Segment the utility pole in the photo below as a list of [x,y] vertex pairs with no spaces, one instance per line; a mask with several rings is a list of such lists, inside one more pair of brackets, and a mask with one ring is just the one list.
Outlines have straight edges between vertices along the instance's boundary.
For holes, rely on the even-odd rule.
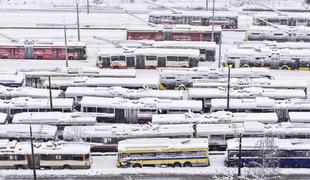
[[220,34],[219,47],[219,51],[218,64],[218,68],[222,67],[221,66],[221,57],[222,43],[222,33]]
[[206,11],[208,11],[208,1],[210,0],[206,0]]
[[241,151],[242,139],[242,135],[240,132],[239,137],[239,153],[238,168],[238,176],[241,176]]
[[51,78],[52,77],[48,76],[49,84],[49,93],[50,103],[50,107],[51,111],[53,111],[53,107],[52,98],[51,83]]
[[64,30],[65,44],[65,56],[66,66],[68,69],[68,60],[67,45],[67,36],[66,29],[66,25],[64,22]]
[[226,110],[229,111],[229,107],[230,93],[230,65],[228,65],[228,77],[227,92],[227,106]]
[[211,41],[215,42],[214,41],[214,14],[215,4],[215,0],[213,0],[212,14],[212,32]]
[[79,7],[78,3],[76,3],[76,7],[77,19],[77,23],[78,37],[78,41],[80,41],[80,30],[79,17]]
[[89,14],[89,0],[87,0],[87,14]]
[[34,152],[33,143],[32,130],[31,123],[30,126],[30,133],[31,147],[31,156],[32,164],[33,174],[33,178],[34,180],[38,179],[36,177],[36,166]]

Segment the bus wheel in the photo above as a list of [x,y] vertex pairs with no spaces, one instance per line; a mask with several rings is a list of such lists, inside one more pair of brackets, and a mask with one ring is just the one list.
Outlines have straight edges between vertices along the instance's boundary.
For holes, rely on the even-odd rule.
[[173,165],[173,167],[182,167],[182,164],[178,162],[175,162]]
[[38,56],[37,59],[43,59],[43,57],[42,56]]
[[155,69],[155,67],[154,66],[150,66],[149,69]]
[[113,69],[119,69],[119,66],[114,66]]
[[245,65],[241,66],[245,68],[250,67],[248,64],[244,64]]
[[73,56],[69,56],[68,60],[69,59],[70,60],[74,60]]
[[185,167],[192,167],[192,163],[190,162],[186,162],[182,165]]
[[63,169],[71,169],[71,166],[69,165],[65,165],[64,164]]
[[135,168],[142,168],[142,165],[138,163],[135,163],[135,165],[134,163],[132,167]]
[[178,90],[185,90],[185,86],[184,85],[180,85],[178,88]]
[[283,70],[288,70],[289,69],[287,65],[284,65],[280,68]]
[[8,56],[6,55],[4,55],[0,58],[4,59],[8,59]]
[[15,169],[25,169],[25,166],[21,165],[17,165],[16,164]]

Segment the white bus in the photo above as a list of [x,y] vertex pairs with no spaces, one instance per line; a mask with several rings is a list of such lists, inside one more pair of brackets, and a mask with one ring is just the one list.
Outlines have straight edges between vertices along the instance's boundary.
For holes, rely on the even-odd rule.
[[39,88],[43,87],[44,82],[48,80],[48,77],[51,77],[52,80],[62,80],[69,79],[75,77],[96,77],[123,78],[135,78],[136,76],[136,70],[132,69],[115,70],[105,69],[100,69],[93,67],[84,67],[80,68],[41,68],[23,69],[19,69],[18,71],[25,76],[25,81],[26,86],[35,87],[35,88]]
[[[30,134],[29,125],[27,124],[1,124],[0,127],[0,135],[1,139],[12,139],[20,141],[29,141],[30,139]],[[42,141],[51,140],[57,140],[58,138],[57,126],[45,125],[38,125],[34,124],[33,126],[32,124],[32,135],[34,139]]]
[[118,167],[143,167],[152,166],[150,167],[163,166],[182,167],[209,166],[210,164],[209,160],[208,145],[208,139],[184,139],[152,138],[142,139],[131,139],[120,141],[118,144]]
[[23,85],[24,83],[24,76],[20,73],[14,73],[7,72],[3,73],[0,73],[0,85],[11,87],[19,87]]
[[[17,98],[13,98],[9,100],[0,100],[0,112],[7,113],[11,119],[14,115],[18,113],[25,112],[46,112],[51,111],[50,103],[50,99],[35,99],[24,97],[21,97]],[[66,112],[72,112],[73,110],[73,99],[71,99],[67,98],[67,99],[58,98],[56,99],[52,99],[53,111]]]
[[158,67],[194,67],[198,66],[200,53],[198,49],[180,49],[174,48],[176,49],[168,48],[145,48],[125,50],[121,48],[106,48],[108,49],[103,49],[97,52],[97,66],[100,68],[104,68],[123,69],[127,68],[148,69],[154,69]]
[[198,49],[199,51],[200,56],[199,57],[199,61],[215,61],[216,49],[216,43],[214,42],[210,42],[190,41],[159,41],[144,40],[140,41],[127,41],[124,43],[120,43],[121,46],[131,48],[160,48],[181,49]]
[[169,99],[147,98],[142,98],[134,100],[116,97],[114,98],[92,97],[86,96],[82,98],[80,103],[81,111],[88,114],[95,115],[102,120],[106,122],[136,122],[145,123],[151,121],[152,114],[169,114],[176,113],[185,112],[189,111],[198,112],[202,111],[202,102],[198,100],[175,100]]
[[[81,77],[77,77],[64,80],[51,80],[51,87],[55,89],[60,89],[65,90],[69,87],[106,87],[117,86],[136,89],[134,88],[144,88],[159,89],[160,80],[159,77],[154,76],[156,77],[145,78],[139,77],[141,78],[99,78]],[[45,81],[43,85],[43,87],[48,88],[49,86],[49,82]]]
[[115,86],[117,87],[68,87],[64,95],[68,98],[73,98],[77,101],[81,100],[83,96],[107,97],[120,97],[132,99],[147,98],[171,99],[181,100],[183,97],[184,92],[180,91],[169,90],[161,91],[163,90],[145,89],[131,89]]
[[63,133],[63,139],[67,141],[75,141],[80,142],[81,139],[84,142],[90,143],[92,146],[92,152],[113,152],[117,151],[117,143],[121,140],[135,138],[160,138],[164,137],[175,138],[186,138],[193,137],[194,133],[194,130],[191,124],[175,125],[167,125],[137,124],[102,124],[104,123],[91,126],[65,126]]
[[253,18],[253,25],[262,26],[268,26],[267,22],[277,25],[297,26],[310,26],[310,16],[306,13],[293,13],[285,12],[285,14],[281,14],[273,12],[265,12],[263,13],[255,14]]
[[[43,89],[28,87],[16,87],[18,88],[12,87],[8,87],[0,85],[0,99],[8,99],[20,97],[40,98],[48,98],[50,97],[50,93],[48,89]],[[51,90],[51,96],[54,98],[60,98],[64,96],[64,95],[63,91],[59,90]]]
[[7,113],[1,113],[0,111],[0,124],[6,124],[9,118]]
[[[289,117],[288,113],[292,111],[299,111],[310,112],[310,101],[307,99],[292,99],[280,100],[276,100],[266,97],[257,97],[253,99],[230,99],[229,102],[229,110],[233,112],[276,112],[279,118],[279,121],[288,121]],[[212,99],[211,102],[211,112],[214,111],[221,111],[226,109],[227,107],[227,100],[225,99]]]
[[44,168],[49,169],[86,169],[90,168],[91,164],[90,155],[90,146],[86,145],[78,144],[72,144],[66,143],[62,144],[58,144],[54,142],[38,143],[34,143],[35,162],[32,161],[31,148],[31,144],[28,142],[19,142],[15,141],[1,140],[0,143],[0,169],[26,169],[34,167],[38,169]]
[[193,113],[171,114],[156,114],[152,116],[152,124],[205,124],[214,123],[214,124],[218,123],[222,124],[223,123],[241,123],[251,121],[255,121],[264,123],[269,124],[273,124],[278,122],[278,118],[276,113],[234,113],[227,111],[216,111],[218,112],[206,113],[208,114]]
[[[150,23],[159,24],[184,24],[204,26],[211,26],[213,21],[212,18],[213,17],[211,11],[182,11],[178,12],[164,11],[157,11],[153,12],[149,12],[149,21]],[[238,13],[233,12],[229,11],[215,11],[214,18],[214,25],[218,25],[222,27],[224,29],[237,29],[238,27]]]
[[12,120],[12,124],[44,124],[60,126],[68,126],[73,125],[71,126],[80,125],[92,125],[96,124],[96,117],[94,116],[89,116],[82,113],[76,112],[72,113],[54,112],[23,112],[25,113],[21,113],[15,114]]

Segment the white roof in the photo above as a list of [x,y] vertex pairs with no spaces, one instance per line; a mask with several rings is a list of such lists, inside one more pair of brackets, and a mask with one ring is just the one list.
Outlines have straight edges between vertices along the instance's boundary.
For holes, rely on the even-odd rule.
[[98,124],[93,126],[66,126],[63,132],[63,136],[65,140],[71,140],[78,136],[85,139],[89,137],[108,138],[114,138],[112,137],[121,138],[128,138],[151,137],[177,137],[192,136],[194,132],[192,125],[187,124],[179,125],[159,125],[137,124]]
[[[41,98],[49,98],[50,94],[48,93],[50,92],[49,89],[43,89],[28,87],[21,87],[15,88],[3,86],[0,85],[0,98],[7,98],[22,97]],[[51,90],[52,93],[52,97],[55,98],[61,97],[63,94],[64,93],[60,90],[53,90],[55,89]]]
[[119,152],[131,150],[149,150],[160,151],[164,149],[183,149],[204,148],[208,148],[208,140],[206,139],[195,139],[185,138],[179,139],[159,138],[149,138],[145,139],[129,139],[121,141],[119,141],[118,146],[118,150]]
[[[49,142],[34,143],[33,148],[34,146],[34,153],[37,154],[89,154],[90,152],[90,145],[71,143],[61,143],[53,142],[49,141]],[[0,143],[0,154],[6,154],[10,153],[19,154],[31,154],[31,146],[30,142],[25,142],[7,141],[3,141],[3,143]]]
[[72,113],[52,112],[25,112],[23,113],[15,114],[12,120],[13,125],[14,124],[40,124],[61,125],[81,125],[85,124],[90,125],[94,125],[96,122],[96,117],[90,116],[88,116],[82,113]]
[[[80,87],[85,86],[95,87],[108,86],[117,86],[137,88],[138,87],[147,87],[151,88],[158,89],[160,81],[159,77],[145,78],[94,78],[84,77],[80,77],[78,78],[73,78],[65,80],[51,80],[51,86],[55,88],[59,87],[80,86]],[[44,83],[44,87],[48,87],[50,82],[46,81]]]
[[258,17],[259,18],[272,18],[270,19],[277,18],[283,19],[296,18],[305,18],[310,19],[310,15],[306,13],[296,12],[285,12],[284,14],[280,14],[275,12],[268,12],[264,11],[263,13],[256,13],[254,16],[254,18]]
[[[13,98],[9,100],[0,100],[0,109],[20,108],[30,108],[28,109],[35,108],[33,109],[40,108],[45,108],[50,109],[50,103],[49,99],[34,99],[26,97],[20,97],[18,98]],[[72,109],[73,105],[73,99],[71,98],[63,99],[57,98],[59,99],[52,99],[53,109],[62,108]]]
[[7,84],[11,83],[22,84],[24,80],[24,76],[21,74],[8,74],[2,73],[4,74],[0,74],[0,83],[3,84]]
[[[270,138],[270,141],[274,143],[273,147],[270,148],[276,148],[282,150],[305,150],[309,149],[310,141],[309,139],[286,139]],[[248,149],[259,149],[259,145],[263,143],[268,140],[262,138],[242,138],[242,148],[243,150]],[[236,139],[232,139],[227,141],[227,149],[232,150],[238,150],[239,146],[239,140],[237,137]],[[265,147],[268,148],[268,147],[269,146]]]
[[223,111],[216,111],[218,112],[214,112],[206,114],[191,113],[175,114],[154,114],[152,117],[152,123],[155,124],[189,124],[193,123],[197,124],[218,123],[232,123],[241,122],[252,121],[256,121],[264,123],[276,123],[278,122],[278,118],[276,113],[235,113]]
[[65,93],[66,97],[78,97],[87,96],[108,97],[121,97],[133,99],[137,99],[141,98],[150,97],[164,99],[182,99],[183,95],[183,91],[168,90],[162,91],[163,90],[145,89],[131,89],[115,86],[117,87],[68,87]]
[[160,110],[164,109],[175,110],[187,110],[198,111],[202,110],[202,102],[198,100],[173,100],[169,99],[147,98],[141,98],[137,100],[130,100],[128,99],[115,97],[115,98],[92,97],[90,97],[86,96],[84,97],[83,97],[80,103],[82,108],[83,107],[97,107],[108,108],[135,109],[156,109]]
[[[232,98],[247,98],[264,97],[268,97],[276,99],[300,98],[306,98],[306,94],[304,90],[300,89],[274,89],[270,88],[252,87],[248,87],[250,88],[245,88],[235,89],[231,88],[230,91],[229,96]],[[219,88],[190,88],[188,92],[189,93],[189,97],[193,99],[202,98],[210,99],[217,98],[227,98],[227,88],[221,87],[217,87]]]
[[309,123],[310,121],[310,112],[290,112],[288,113],[289,117],[289,121],[293,123]]
[[1,113],[0,111],[0,124],[2,124],[6,123],[7,117],[8,119],[8,114],[4,113]]
[[[306,99],[297,99],[277,100],[271,99],[267,97],[257,97],[254,99],[230,99],[229,104],[231,109],[245,109],[243,110],[250,109],[268,109],[273,110],[279,109],[300,110],[309,110],[310,108],[310,100]],[[226,109],[227,101],[226,99],[212,99],[211,102],[211,108],[214,110],[221,110]]]
[[[7,124],[3,125],[0,125],[0,137],[5,138],[30,138],[30,134],[29,125],[23,124]],[[32,129],[33,137],[36,139],[55,139],[57,134],[57,128],[56,126],[44,125],[32,125]]]
[[[14,43],[9,42],[5,44],[2,43],[1,46],[29,46],[29,45],[37,47],[48,46],[60,46],[64,47],[65,45],[66,44],[62,41],[55,42],[54,40],[48,41],[31,41],[25,40],[27,41]],[[67,46],[75,46],[86,47],[86,43],[85,42],[77,41],[68,41],[67,44]]]
[[[157,25],[153,27],[151,26],[144,26],[128,27],[127,30],[129,32],[143,32],[147,31],[154,32],[169,30],[171,30],[174,32],[182,33],[183,32],[189,32],[193,33],[198,32],[196,33],[212,32],[212,27],[210,26],[200,26],[182,25],[173,25],[167,28],[167,26],[163,25]],[[214,26],[214,31],[216,32],[220,32],[222,31],[221,26]]]
[[[151,11],[149,14],[149,16],[173,16],[178,17],[189,16],[191,17],[196,16],[208,17],[212,17],[212,12],[210,11],[183,11],[181,10],[176,13],[169,11]],[[238,14],[237,12],[227,11],[215,11],[215,13],[214,13],[216,17],[234,17],[238,18]]]
[[23,73],[27,77],[38,77],[42,78],[42,76],[61,77],[71,77],[78,76],[99,77],[135,77],[136,75],[136,70],[134,69],[102,69],[91,67],[82,67],[78,68],[43,68],[37,69],[39,68],[27,69],[20,69],[19,71]]
[[132,51],[128,51],[120,48],[107,48],[105,49],[100,49],[99,53],[98,51],[97,54],[99,56],[133,56],[137,55],[156,56],[183,56],[194,57],[198,58],[200,53],[198,49],[192,49],[166,48],[144,48],[132,49]]

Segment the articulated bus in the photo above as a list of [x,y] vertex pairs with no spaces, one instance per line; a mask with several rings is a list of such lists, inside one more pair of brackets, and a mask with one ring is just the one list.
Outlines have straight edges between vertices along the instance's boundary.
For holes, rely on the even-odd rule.
[[[281,139],[268,137],[266,138],[242,138],[241,153],[241,165],[248,167],[259,167],[264,166],[269,167],[292,168],[310,168],[310,149],[309,147],[310,141],[306,139]],[[239,158],[239,139],[235,138],[227,141],[227,147],[225,161],[225,166],[238,166]]]
[[26,169],[35,167],[37,169],[45,168],[48,169],[86,169],[90,168],[91,164],[90,153],[90,146],[81,144],[73,144],[67,143],[59,144],[55,142],[36,143],[35,142],[33,146],[35,154],[34,156],[35,162],[32,161],[31,150],[31,144],[28,142],[19,142],[15,141],[1,140],[0,143],[0,169]]
[[119,48],[115,48],[111,49],[103,49],[97,53],[97,64],[96,62],[97,67],[102,68],[124,69],[125,68],[148,69],[154,69],[157,67],[194,67],[198,66],[200,53],[198,49],[180,49],[158,48],[142,48],[138,49],[126,50]]
[[[0,44],[0,58],[3,59],[43,59],[41,60],[58,59],[63,60],[66,58],[65,51],[65,44],[62,42],[35,42],[25,41],[25,43],[18,43]],[[68,42],[67,49],[67,55],[69,60],[84,60],[87,58],[86,51],[86,44],[81,42]]]
[[140,168],[149,166],[153,167],[158,166],[187,167],[202,166],[209,166],[208,141],[207,139],[179,139],[157,138],[149,139],[131,139],[120,141],[118,144],[118,167],[127,167]]
[[121,46],[131,48],[159,48],[180,49],[198,49],[200,54],[199,59],[199,61],[215,61],[216,49],[216,44],[215,42],[211,42],[191,41],[157,41],[147,40],[144,40],[140,41],[127,41],[123,43],[120,43]]
[[[157,11],[155,12],[150,12],[149,15],[149,21],[150,23],[159,24],[185,24],[203,26],[211,26],[212,24],[212,15],[211,11],[183,11],[179,12],[163,11]],[[218,12],[220,11],[215,11],[214,18],[214,25],[218,25],[222,27],[224,29],[237,29],[238,27],[238,14],[233,12],[224,11]]]
[[297,26],[310,26],[310,16],[306,13],[293,13],[285,12],[285,14],[281,14],[272,12],[263,12],[265,13],[261,13],[254,15],[253,20],[253,25],[262,26],[268,26],[267,22],[277,25]]
[[272,69],[293,70],[297,69],[298,70],[310,70],[310,49],[270,49],[268,48],[263,51],[259,51],[252,49],[238,49],[236,48],[228,50],[225,54],[225,59],[224,66],[233,65],[231,66],[236,68],[243,67],[267,67]]
[[[167,25],[158,25],[153,27],[149,26],[131,27],[127,28],[127,40],[143,40],[166,41],[212,41],[212,27],[210,26],[201,26],[179,25],[175,25],[167,27]],[[214,42],[219,43],[221,42],[222,30],[220,26],[215,26],[214,29]]]

